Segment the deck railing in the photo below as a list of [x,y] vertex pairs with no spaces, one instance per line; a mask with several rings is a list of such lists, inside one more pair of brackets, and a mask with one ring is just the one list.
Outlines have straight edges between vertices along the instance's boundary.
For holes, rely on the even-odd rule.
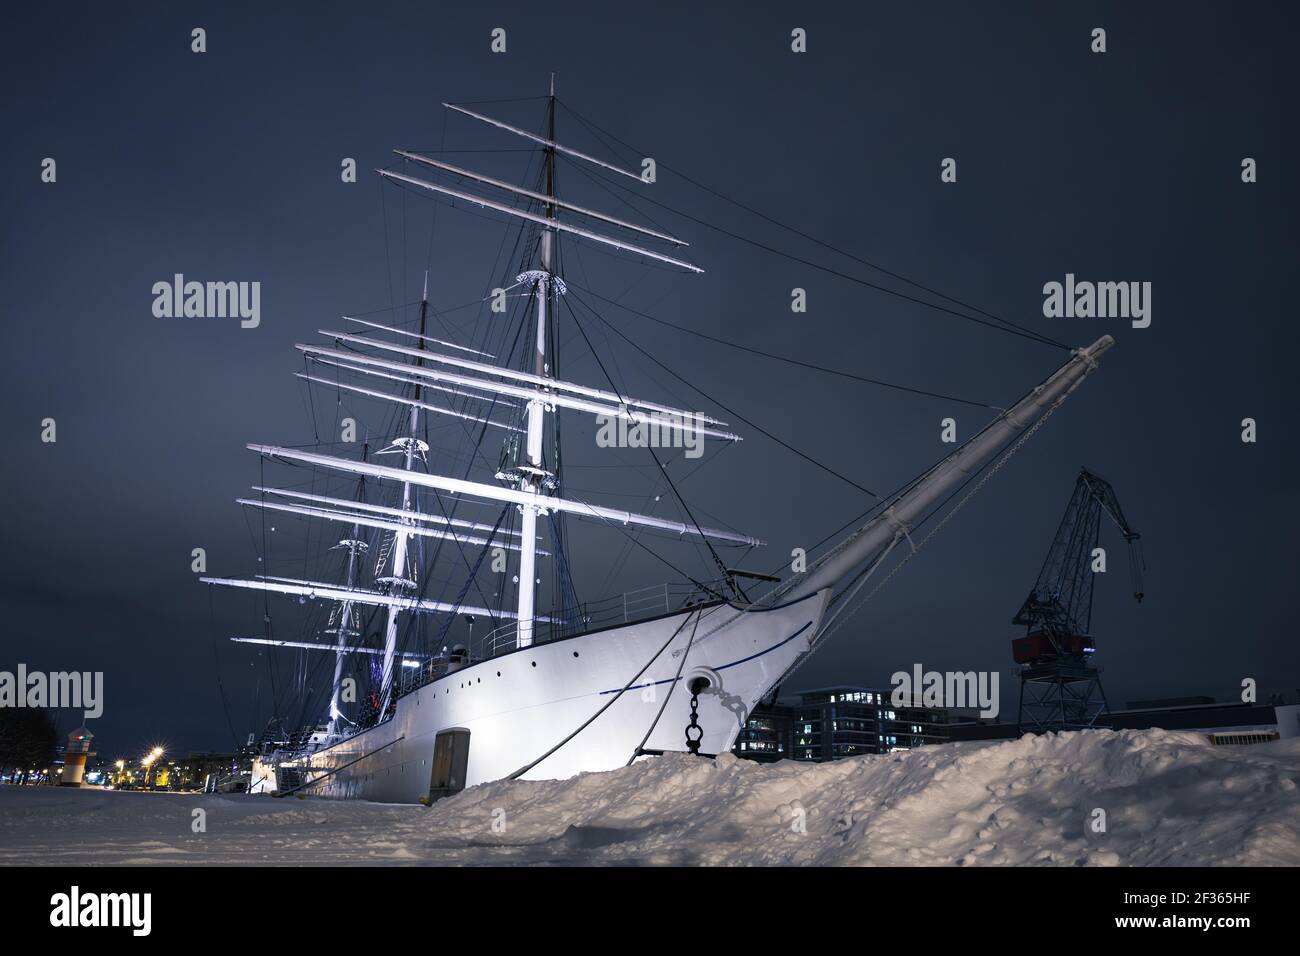
[[[628,592],[595,602],[585,602],[572,609],[568,616],[548,621],[535,620],[532,625],[532,644],[541,644],[587,632],[640,621],[663,615],[712,598],[709,592],[692,583],[670,582]],[[472,642],[469,655],[473,661],[486,660],[515,649],[518,643],[519,621],[510,621]]]
[[[693,583],[670,582],[628,592],[595,602],[582,603],[564,616],[556,615],[550,620],[534,620],[532,631],[532,644],[542,644],[588,632],[646,620],[712,600],[722,591],[721,585],[711,581],[702,587]],[[466,654],[458,660],[454,655],[440,656],[423,661],[418,668],[402,668],[398,676],[395,698],[403,696],[443,676],[456,665],[463,666],[496,657],[516,649],[519,629],[518,621],[511,621],[483,635],[472,639]],[[358,723],[365,725],[368,721],[362,718]]]

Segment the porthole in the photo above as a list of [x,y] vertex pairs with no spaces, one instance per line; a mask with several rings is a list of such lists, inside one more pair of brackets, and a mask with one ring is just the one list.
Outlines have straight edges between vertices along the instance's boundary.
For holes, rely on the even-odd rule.
[[495,674],[499,677],[501,677],[501,672],[499,671]]
[[531,666],[535,668],[537,665],[535,661],[533,661],[532,663],[531,661]]
[[573,655],[574,659],[579,657],[579,652],[575,651],[574,650]]

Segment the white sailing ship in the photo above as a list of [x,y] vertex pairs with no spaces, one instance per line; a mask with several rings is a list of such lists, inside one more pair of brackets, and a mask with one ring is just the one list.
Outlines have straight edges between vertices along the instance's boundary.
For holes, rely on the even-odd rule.
[[[563,586],[551,607],[538,610],[539,559],[565,562],[564,518],[696,540],[712,548],[761,546],[754,535],[699,524],[683,504],[683,521],[583,501],[565,488],[556,418],[578,414],[686,440],[737,441],[726,423],[692,412],[557,377],[557,310],[568,289],[557,263],[559,242],[590,243],[686,272],[703,271],[678,256],[684,243],[668,233],[564,201],[554,191],[556,155],[641,181],[640,175],[555,141],[555,98],[551,94],[545,135],[528,132],[458,105],[449,109],[535,143],[543,153],[542,188],[531,190],[415,152],[397,151],[407,163],[437,172],[441,180],[381,169],[383,178],[524,223],[535,259],[514,281],[525,311],[522,345],[511,361],[428,334],[427,277],[417,331],[350,317],[351,330],[322,330],[326,344],[300,344],[310,384],[397,407],[398,431],[378,453],[349,457],[320,450],[249,444],[265,460],[356,479],[359,491],[351,499],[262,483],[238,503],[267,515],[292,515],[330,528],[345,561],[341,580],[333,582],[277,576],[203,577],[205,583],[297,598],[326,610],[325,640],[237,639],[333,656],[327,721],[258,760],[252,788],[392,802],[425,802],[474,784],[505,778],[559,778],[622,767],[643,756],[676,750],[711,755],[729,751],[752,709],[851,614],[864,586],[897,547],[914,549],[910,531],[996,459],[1009,454],[1092,372],[1111,338],[1075,351],[1060,368],[958,449],[879,507],[870,520],[799,572],[762,581],[768,593],[750,598],[754,580],[719,564],[721,579],[663,584],[585,605]],[[466,422],[484,437],[505,434],[501,455],[486,475],[456,474],[424,437],[430,419]],[[421,560],[421,545],[455,549],[463,559],[463,586],[435,596],[424,593],[433,576]],[[497,606],[469,595],[486,563],[506,560],[513,572]],[[370,692],[352,704],[346,691],[357,661],[373,662]],[[495,524],[455,516],[466,501],[501,509]],[[439,630],[432,646],[409,640],[414,621]],[[468,192],[466,181],[507,198]]]

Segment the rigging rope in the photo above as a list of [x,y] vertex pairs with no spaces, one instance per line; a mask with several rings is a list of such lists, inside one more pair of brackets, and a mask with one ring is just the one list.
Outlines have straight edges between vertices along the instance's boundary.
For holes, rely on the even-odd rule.
[[640,353],[713,404],[801,458],[874,498],[881,500],[880,495],[820,461],[801,451],[755,423],[750,419],[705,392],[698,386],[679,375],[652,355],[575,294],[575,284],[569,283],[569,294],[601,322]]
[[[690,520],[700,538],[707,548],[714,562],[722,574],[722,579],[736,590],[731,574],[708,539],[653,448],[646,445],[661,474],[676,498],[679,504]],[[601,370],[618,398],[620,406],[626,406],[627,402],[604,365],[572,308],[566,301],[565,306]]]
[[[683,217],[742,241],[809,266],[915,303],[1001,331],[1069,351],[1068,345],[955,298],[810,235],[729,197],[661,161],[657,166],[670,172],[694,186],[792,233],[836,253],[928,293],[992,319],[1000,325],[940,306],[829,268],[763,244],[673,209],[643,195],[638,197]],[[557,100],[563,107],[599,138],[602,133],[640,156],[646,155],[580,114],[566,103]],[[631,190],[590,170],[582,169],[584,175],[596,176],[625,191]]]
[[[481,549],[480,553],[465,582],[453,603],[455,610],[449,615],[437,634],[434,642],[435,646],[440,645],[454,621],[465,598],[471,583],[475,583],[483,561],[490,549],[490,545]],[[489,542],[494,540],[502,522],[509,512],[511,506],[507,505],[502,511],[487,538]],[[485,598],[485,607],[487,602]]]
[[[886,294],[996,330],[1041,344],[1066,350],[1070,347],[1040,334],[1001,326],[887,287],[776,248],[746,236],[731,231],[689,214],[681,212],[648,197],[640,196],[641,199],[729,237],[806,266]],[[583,168],[582,173],[589,177],[598,177],[621,189],[628,188]]]
[[691,635],[683,652],[676,672],[663,703],[643,737],[629,758],[625,766],[630,766],[643,751],[645,745],[656,728],[680,680],[681,674],[694,642],[698,628],[698,624],[704,612],[695,615],[695,622],[692,627]]
[[712,336],[694,329],[676,324],[623,304],[584,287],[584,292],[635,315],[684,333],[724,346],[807,369],[882,387],[952,402],[1002,411],[1001,407],[985,402],[963,398],[859,375],[841,370],[803,361]]
[[[808,652],[790,667],[775,684],[785,683],[796,672],[855,614],[868,602],[944,528],[956,515],[1003,467],[1051,416],[1059,405],[1059,401],[1026,430],[1002,456],[934,527],[857,604],[843,613],[837,611],[828,628],[819,632]],[[849,602],[888,553],[875,562],[845,596]],[[897,536],[888,548],[892,550],[898,540]],[[849,607],[841,604],[841,612]]]
[[240,740],[233,727],[229,706],[222,679],[215,626],[215,614],[213,596],[214,585],[209,585],[208,589],[209,599],[209,627],[214,659],[214,671],[225,718],[237,752],[240,746]]
[[535,767],[567,744],[620,699],[623,695],[662,654],[672,643],[682,631],[689,620],[693,617],[697,618],[704,612],[699,611],[688,614],[669,638],[629,681],[592,715],[548,751],[530,763],[520,768],[504,779],[515,780]]

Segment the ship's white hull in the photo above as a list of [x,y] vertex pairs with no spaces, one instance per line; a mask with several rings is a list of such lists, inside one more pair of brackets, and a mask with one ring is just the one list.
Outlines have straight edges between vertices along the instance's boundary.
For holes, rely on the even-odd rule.
[[637,751],[686,751],[686,729],[690,721],[690,680],[703,676],[711,685],[699,698],[700,753],[728,752],[753,707],[809,645],[820,624],[829,593],[823,591],[787,605],[741,612],[724,605],[671,615],[521,649],[462,668],[400,698],[390,720],[295,762],[312,768],[307,777],[329,770],[307,792],[324,796],[404,803],[421,802],[429,797],[436,734],[448,728],[463,728],[470,731],[466,786],[508,777],[562,745],[522,775],[524,779],[566,778],[582,772],[610,770],[626,765]]

